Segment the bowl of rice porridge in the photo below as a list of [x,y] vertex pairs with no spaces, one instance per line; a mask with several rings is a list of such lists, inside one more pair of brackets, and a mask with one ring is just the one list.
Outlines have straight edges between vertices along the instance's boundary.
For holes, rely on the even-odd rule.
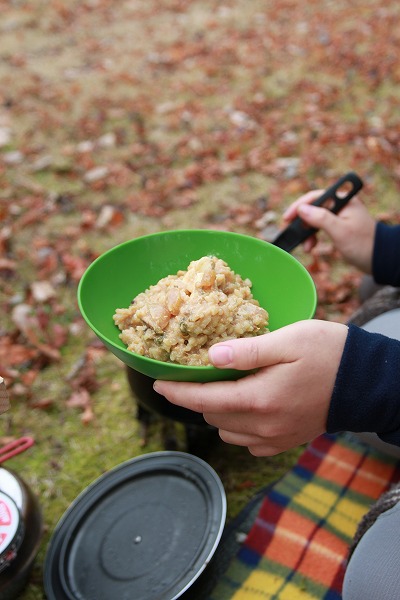
[[305,267],[293,256],[272,244],[247,235],[213,230],[173,230],[139,237],[115,246],[101,255],[88,267],[78,286],[78,302],[81,313],[87,323],[108,349],[130,368],[154,379],[203,382],[239,378],[247,373],[231,369],[216,369],[208,363],[208,350],[211,345],[227,339],[263,335],[288,324],[313,317],[317,300],[314,282]]

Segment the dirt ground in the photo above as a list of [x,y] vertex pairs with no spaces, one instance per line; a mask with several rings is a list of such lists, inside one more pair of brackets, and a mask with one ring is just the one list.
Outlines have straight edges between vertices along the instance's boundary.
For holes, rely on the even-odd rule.
[[[143,234],[174,228],[217,228],[250,234],[268,240],[278,230],[283,209],[302,192],[327,186],[346,171],[355,170],[364,180],[363,198],[373,214],[389,221],[398,221],[400,114],[400,33],[397,1],[323,0],[309,2],[245,0],[85,0],[0,1],[0,374],[6,381],[13,407],[0,418],[2,443],[27,435],[35,438],[34,448],[6,463],[26,480],[41,503],[45,526],[41,548],[22,600],[43,600],[42,572],[47,544],[59,518],[77,495],[102,473],[131,457],[165,448],[160,423],[153,421],[145,441],[121,364],[98,343],[81,318],[76,301],[76,288],[83,272],[96,256],[118,243]],[[243,449],[217,445],[207,459],[220,476],[228,496],[228,518],[234,517],[258,489],[280,476],[295,460],[299,449],[266,459],[255,459]],[[319,295],[317,317],[345,321],[358,305],[359,274],[345,266],[324,238],[311,258],[297,248],[295,255],[311,270]],[[184,431],[177,425],[177,448],[185,449]]]

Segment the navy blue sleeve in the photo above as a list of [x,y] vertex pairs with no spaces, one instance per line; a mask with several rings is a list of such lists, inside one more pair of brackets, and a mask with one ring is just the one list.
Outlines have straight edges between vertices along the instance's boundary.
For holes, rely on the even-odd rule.
[[327,432],[332,433],[340,431],[365,432],[376,432],[382,440],[400,446],[400,341],[389,338],[380,334],[368,332],[354,325],[350,325],[331,400],[327,423]]
[[383,284],[395,286],[400,286],[400,225],[387,225],[379,221],[376,226],[372,264],[372,271],[374,279],[378,284]]

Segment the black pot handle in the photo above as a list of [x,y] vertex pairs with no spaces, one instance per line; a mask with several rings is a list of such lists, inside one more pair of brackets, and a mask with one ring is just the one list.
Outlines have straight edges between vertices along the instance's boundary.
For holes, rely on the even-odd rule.
[[[332,212],[337,214],[363,186],[363,182],[355,172],[349,172],[340,178],[319,197],[310,204],[317,206],[325,206]],[[296,217],[290,224],[290,225],[281,232],[272,243],[277,246],[289,252],[309,237],[316,233],[317,229],[308,226],[302,221],[300,217]],[[349,182],[352,186],[350,190],[343,194],[340,191],[343,186]]]

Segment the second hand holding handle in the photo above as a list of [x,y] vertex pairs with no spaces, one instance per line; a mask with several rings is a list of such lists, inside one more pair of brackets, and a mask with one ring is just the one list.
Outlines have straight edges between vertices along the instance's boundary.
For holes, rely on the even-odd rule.
[[[323,206],[329,201],[333,202],[332,206],[326,206],[330,211],[337,214],[363,186],[362,180],[354,172],[350,172],[343,176],[334,184],[325,191],[321,196],[310,204],[317,206]],[[277,246],[289,252],[312,235],[316,233],[317,229],[307,226],[300,217],[296,217],[290,224],[290,225],[281,232],[272,243]],[[342,194],[337,194],[346,183],[350,183],[352,187],[349,191]]]

